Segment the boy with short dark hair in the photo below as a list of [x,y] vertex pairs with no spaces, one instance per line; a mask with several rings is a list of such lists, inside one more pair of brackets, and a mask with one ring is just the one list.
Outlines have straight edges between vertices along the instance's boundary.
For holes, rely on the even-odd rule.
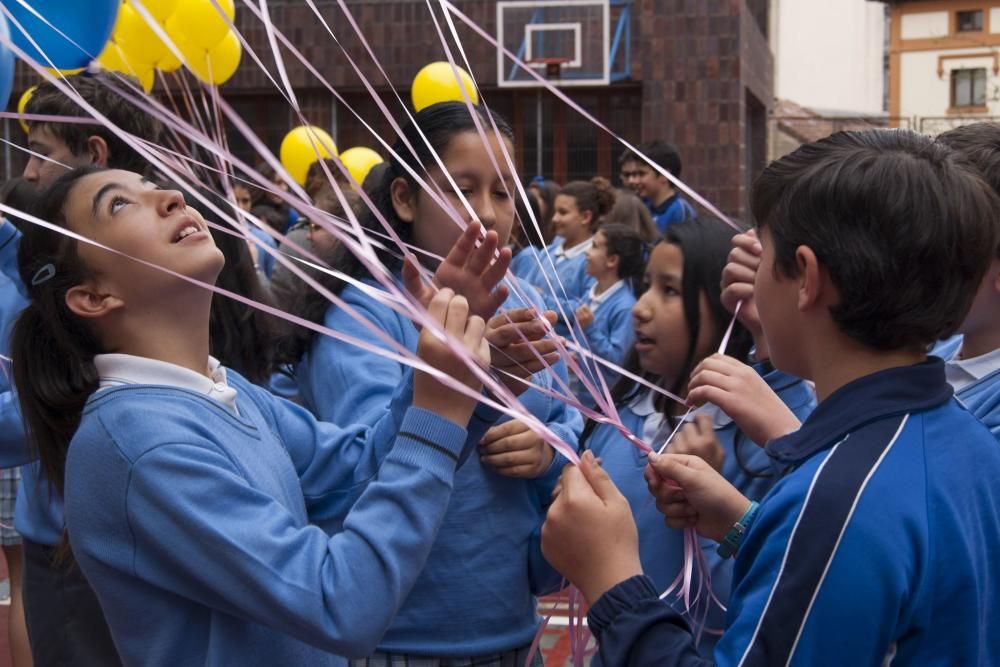
[[[619,157],[621,181],[646,203],[661,234],[665,232],[668,225],[683,221],[696,215],[692,206],[681,193],[675,189],[673,183],[637,154],[628,149]],[[680,178],[682,166],[679,153],[674,146],[664,141],[657,140],[642,144],[637,148],[640,152],[676,178]]]
[[[803,147],[770,165],[753,186],[752,207],[763,251],[754,289],[758,312],[775,367],[815,382],[819,406],[797,431],[770,441],[766,448],[783,476],[759,505],[742,496],[699,457],[651,454],[647,479],[658,506],[673,527],[693,527],[737,556],[726,630],[714,654],[719,665],[986,665],[1000,652],[1000,565],[994,555],[1000,552],[1000,448],[988,430],[954,398],[941,360],[925,354],[931,342],[954,332],[963,321],[1000,238],[1000,200],[967,162],[942,144],[910,131],[844,132]],[[638,567],[627,504],[591,457],[578,468],[566,469],[543,531],[543,553],[558,570],[579,586],[592,605],[589,620],[606,665],[702,665],[685,620],[662,601]]]
[[[28,148],[39,155],[31,155],[22,176],[41,190],[46,188],[69,168],[93,164],[145,174],[149,165],[143,157],[109,129],[95,119],[94,124],[29,121]],[[74,88],[81,97],[121,129],[141,139],[154,142],[158,141],[161,129],[159,122],[118,95],[108,84],[122,85],[117,79],[106,73],[68,75],[65,82]],[[90,115],[52,83],[42,82],[37,88],[26,105],[25,113],[39,115],[85,117]]]

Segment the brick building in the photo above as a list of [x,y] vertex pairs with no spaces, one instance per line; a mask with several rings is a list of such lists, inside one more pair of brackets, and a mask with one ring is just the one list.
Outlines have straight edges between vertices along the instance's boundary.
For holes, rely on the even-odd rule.
[[[768,0],[610,0],[611,30],[623,22],[629,27],[625,69],[607,86],[565,88],[570,97],[631,142],[663,137],[678,146],[684,159],[684,179],[730,214],[744,215],[748,184],[766,161],[766,112],[773,99],[773,63],[767,40]],[[620,145],[554,97],[531,89],[498,87],[496,48],[459,23],[459,34],[488,104],[511,120],[517,132],[516,153],[524,178],[534,176],[540,163],[543,174],[561,181],[601,174],[615,179]],[[387,136],[392,132],[337,45],[304,2],[294,0],[270,0],[272,20],[344,97],[342,105],[286,52],[285,64],[307,118],[314,124],[331,129],[338,146],[375,145],[349,107]],[[424,0],[345,0],[396,89],[408,100],[408,85],[421,65],[446,58]],[[221,88],[225,97],[274,150],[295,120],[274,86],[249,56],[245,55],[239,72]],[[336,35],[392,110],[398,106],[335,1],[316,1]],[[265,63],[274,71],[264,27],[248,9],[240,5],[236,23]],[[496,34],[496,1],[456,0],[455,5],[491,34]],[[35,77],[20,70],[11,104]],[[233,151],[253,161],[251,150],[231,133]],[[537,138],[537,109],[542,108],[542,142]],[[7,159],[15,172],[23,157],[16,153]],[[7,134],[24,140],[19,131]]]

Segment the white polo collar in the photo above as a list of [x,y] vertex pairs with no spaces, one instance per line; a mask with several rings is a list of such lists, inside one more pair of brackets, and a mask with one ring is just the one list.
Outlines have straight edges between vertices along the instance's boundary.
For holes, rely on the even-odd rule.
[[610,298],[616,292],[626,286],[625,280],[619,280],[600,294],[596,294],[597,284],[592,285],[589,291],[588,300],[591,308],[595,309]]
[[556,260],[569,259],[573,259],[585,253],[593,244],[593,235],[587,240],[577,244],[571,248],[567,249],[564,247],[565,242],[564,238],[555,250]]
[[961,359],[957,357],[946,363],[946,378],[955,391],[975,383],[994,372],[1000,369],[1000,348],[985,354],[968,359]]
[[236,404],[237,391],[228,385],[226,370],[216,358],[209,356],[207,368],[210,377],[171,363],[134,355],[113,353],[95,355],[94,362],[99,378],[99,391],[113,387],[132,384],[161,385],[190,390],[207,396],[221,403],[233,414],[239,414]]

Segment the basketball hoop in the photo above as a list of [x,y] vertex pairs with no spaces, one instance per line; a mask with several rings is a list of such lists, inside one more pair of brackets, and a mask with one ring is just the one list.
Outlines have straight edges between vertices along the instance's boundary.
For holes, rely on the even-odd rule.
[[572,60],[566,57],[545,57],[543,58],[534,58],[525,61],[526,64],[540,67],[544,66],[546,78],[551,79],[560,79],[562,67]]

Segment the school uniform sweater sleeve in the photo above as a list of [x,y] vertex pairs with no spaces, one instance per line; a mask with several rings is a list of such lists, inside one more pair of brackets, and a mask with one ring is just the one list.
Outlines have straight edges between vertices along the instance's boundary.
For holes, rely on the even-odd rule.
[[[299,368],[301,396],[309,410],[321,420],[337,424],[379,424],[387,411],[398,415],[400,407],[412,403],[412,370],[397,361],[359,349],[349,343],[324,336],[318,336]],[[390,338],[410,350],[417,350],[419,334],[410,321],[351,286],[340,295],[366,319]],[[324,324],[328,327],[390,351],[398,352],[350,314],[332,305],[325,317]],[[477,443],[500,414],[495,410],[479,403],[468,425],[470,447]],[[463,462],[472,450],[467,447],[460,455]]]
[[27,294],[21,281],[17,263],[17,257],[19,242],[21,235],[20,231],[11,223],[5,218],[0,226],[0,272],[11,280],[17,287],[20,293],[26,298]]
[[[131,461],[128,447],[117,443],[110,427],[103,437],[89,437],[86,446],[71,448],[68,470],[78,472],[67,486],[67,518],[71,543],[96,591],[108,595],[121,571],[154,587],[231,616],[254,621],[344,657],[370,655],[422,570],[449,501],[458,456],[466,437],[464,430],[432,413],[415,408],[408,411],[393,448],[344,521],[343,530],[331,536],[293,515],[294,498],[284,502],[248,481],[242,464],[221,448],[189,431],[177,434],[185,439],[152,447]],[[352,463],[345,461],[346,471],[337,470],[337,460],[329,461],[331,477],[351,476]],[[136,601],[102,600],[102,605],[131,604],[134,608]],[[84,474],[88,470],[103,470],[102,475]]]
[[[12,385],[10,364],[4,360],[0,360],[3,367],[0,371],[0,468],[10,468],[19,466],[29,462],[34,458],[28,446],[17,399]],[[21,292],[22,286],[14,268],[14,278],[6,274],[0,275],[0,350],[5,355],[10,356],[10,337],[14,323],[27,302]],[[17,231],[8,221],[0,226],[0,262],[6,261],[6,256],[11,254],[16,255],[16,238],[11,235],[11,230]]]
[[[634,331],[630,307],[620,307],[616,304],[608,303],[603,307],[615,309],[605,318],[596,319],[584,331],[591,352],[595,355],[613,363],[620,365],[624,362],[628,349],[634,344]],[[594,365],[607,375],[613,372],[594,361]],[[628,299],[623,303],[629,303]]]
[[710,667],[713,663],[700,657],[694,647],[689,627],[682,617],[667,604],[661,600],[651,580],[644,576],[636,576],[622,582],[603,594],[588,612],[588,625],[597,640],[601,664],[619,667],[660,667],[664,665],[683,667]]

